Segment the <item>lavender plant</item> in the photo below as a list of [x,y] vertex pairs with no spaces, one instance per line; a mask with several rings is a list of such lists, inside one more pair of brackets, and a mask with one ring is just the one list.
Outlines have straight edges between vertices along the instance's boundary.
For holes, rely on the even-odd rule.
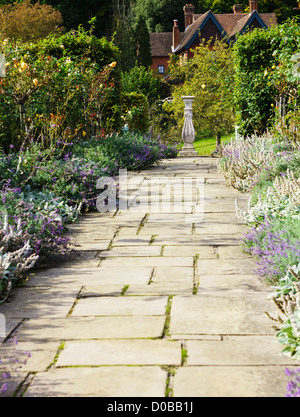
[[248,233],[243,236],[242,241],[245,251],[258,259],[256,273],[260,276],[268,280],[271,284],[276,284],[285,272],[288,267],[295,264],[300,258],[300,225],[298,219],[288,219],[285,221],[266,221],[257,227],[253,226]]
[[287,386],[287,390],[286,397],[300,397],[300,368],[292,370],[287,369],[286,367],[285,372],[287,376],[291,377],[291,379],[288,383]]

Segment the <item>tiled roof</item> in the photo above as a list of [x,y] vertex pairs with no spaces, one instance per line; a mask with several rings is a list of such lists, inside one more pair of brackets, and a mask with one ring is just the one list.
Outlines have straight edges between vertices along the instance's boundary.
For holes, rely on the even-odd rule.
[[153,57],[158,56],[167,56],[172,53],[172,32],[164,32],[160,33],[150,33],[151,54]]
[[180,40],[180,45],[176,48],[177,50],[182,48],[183,46],[187,45],[195,34],[196,30],[197,31],[201,24],[203,22],[210,12],[211,11],[209,11],[204,14],[199,16],[192,24],[188,26],[183,34],[183,37],[181,41]]
[[[214,14],[210,11],[200,15],[195,13],[193,23],[186,28],[185,32],[180,32],[180,43],[175,50],[178,51],[188,47],[188,45],[197,32],[199,28],[206,18],[211,14],[212,18],[215,18],[219,26],[224,29],[225,33],[223,33],[229,37],[233,37],[245,27],[251,19],[252,13],[257,13],[259,17],[265,24],[268,27],[277,24],[275,13],[261,13],[253,12],[250,14]],[[172,44],[173,40],[172,36],[172,32],[164,32],[162,33],[150,33],[151,53],[153,57],[163,56],[167,56],[172,53]]]
[[[250,16],[250,14],[214,14],[214,15],[220,24],[224,29],[229,36],[234,30],[236,28],[241,30]],[[263,20],[267,27],[269,27],[277,23],[276,17],[275,13],[258,13],[259,17]],[[194,14],[194,22],[204,15]],[[237,33],[238,30],[234,32]]]

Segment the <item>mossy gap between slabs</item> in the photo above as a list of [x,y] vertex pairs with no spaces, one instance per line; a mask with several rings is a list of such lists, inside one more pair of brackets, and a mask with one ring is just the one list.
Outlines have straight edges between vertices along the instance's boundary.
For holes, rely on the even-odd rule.
[[122,290],[121,295],[122,296],[124,296],[126,292],[130,286],[131,285],[125,285]]
[[196,223],[192,223],[192,235],[195,235],[196,233]]
[[[113,246],[113,242],[115,238],[119,235],[121,228],[122,227],[118,227],[117,231],[114,234],[114,235],[111,240],[108,246],[107,250],[111,250]],[[100,253],[101,255],[101,252]]]
[[164,326],[162,334],[162,339],[163,339],[170,336],[169,330],[170,326],[171,314],[172,301],[174,296],[172,295],[171,294],[168,298],[167,306],[166,307],[166,311],[165,315],[166,315]]
[[141,222],[138,228],[136,235],[140,235],[139,234],[141,230],[147,222],[149,217],[149,213],[146,213]]
[[153,277],[156,275],[157,267],[153,267],[149,280],[148,285],[150,285],[153,281]]
[[85,287],[83,286],[82,286],[79,291],[75,300],[66,317],[70,317],[72,313],[73,312],[76,305],[81,297],[80,295],[82,291],[83,291]]
[[154,234],[156,235],[152,235],[150,240],[149,245],[152,245],[153,244],[155,240],[158,235],[159,234]]
[[181,345],[181,366],[186,366],[187,364],[188,353],[187,350],[186,342],[182,342]]
[[176,367],[172,366],[162,366],[161,368],[162,370],[167,372],[166,386],[165,393],[165,397],[171,398],[173,395],[174,379],[176,371]]
[[12,396],[13,397],[23,397],[27,391],[31,384],[37,372],[29,372],[26,376],[24,380],[19,384]]
[[199,254],[196,254],[193,258],[193,295],[196,295],[198,291],[199,285],[198,268],[197,261],[198,263],[199,258]]

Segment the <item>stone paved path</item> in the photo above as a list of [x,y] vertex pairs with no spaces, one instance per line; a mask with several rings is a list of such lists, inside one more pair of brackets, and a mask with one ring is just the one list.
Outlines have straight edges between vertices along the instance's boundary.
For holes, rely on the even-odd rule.
[[[246,228],[237,220],[235,213],[235,198],[242,208],[249,197],[226,187],[213,158],[178,158],[138,174],[129,174],[131,197],[138,189],[136,204],[130,210],[104,214],[96,213],[88,214],[70,228],[70,234],[81,257],[74,261],[31,276],[25,287],[18,289],[12,301],[0,307],[0,313],[5,314],[7,330],[18,338],[18,352],[31,351],[31,358],[10,385],[7,395],[11,394],[23,380],[17,396],[44,396],[157,397],[248,396],[269,397],[285,395],[287,381],[284,374],[284,367],[296,364],[280,354],[281,348],[276,341],[272,323],[264,311],[277,316],[277,311],[266,297],[270,292],[270,288],[261,283],[253,273],[255,262],[241,253],[239,238]],[[10,348],[8,341],[3,339],[0,354]],[[182,183],[184,183],[184,206],[182,200]]]

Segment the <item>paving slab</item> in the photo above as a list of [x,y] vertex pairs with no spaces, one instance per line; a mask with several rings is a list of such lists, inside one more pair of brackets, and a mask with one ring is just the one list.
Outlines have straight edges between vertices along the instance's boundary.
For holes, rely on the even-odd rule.
[[37,374],[29,388],[25,393],[25,397],[130,397],[164,397],[165,395],[167,372],[156,366],[139,366],[135,367],[131,366],[114,367],[86,368],[68,368],[52,369],[47,372]]
[[55,340],[59,341],[72,340],[97,339],[106,339],[157,338],[162,336],[165,320],[165,316],[140,316],[112,317],[69,317],[65,319],[57,319],[53,320],[45,319],[31,319],[25,322],[18,330],[18,341],[35,340]]
[[285,374],[285,366],[274,366],[216,366],[212,368],[211,366],[192,367],[182,367],[177,370],[174,378],[173,397],[216,397],[268,397],[272,398],[281,397],[285,397],[288,378]]
[[49,317],[53,318],[58,317],[66,317],[74,303],[78,293],[78,291],[57,291],[56,289],[48,288],[29,288],[26,287],[22,288],[17,288],[13,302],[0,305],[0,314],[4,314],[8,318],[28,318]]
[[139,285],[135,284],[130,286],[126,292],[126,295],[148,295],[159,296],[166,295],[166,296],[187,294],[191,295],[193,293],[194,289],[192,282],[179,282],[161,283],[151,282],[151,285]]
[[[171,340],[180,340],[184,342],[190,341],[193,340],[212,341],[216,341],[220,342],[223,340],[224,336],[218,335],[212,335],[194,334],[171,334],[170,337]],[[186,344],[185,342],[185,346],[186,348]]]
[[194,214],[190,214],[158,213],[150,213],[148,218],[147,220],[147,224],[150,225],[156,224],[157,225],[162,224],[166,225],[174,223],[178,223],[187,224],[192,223],[197,220],[198,217]]
[[192,246],[187,246],[179,245],[177,246],[165,246],[163,252],[163,256],[194,256],[198,255],[200,259],[217,259],[217,255],[216,250],[214,246],[202,246],[198,245]]
[[135,267],[133,262],[128,268],[124,268],[116,262],[115,265],[110,268],[53,268],[30,277],[27,286],[32,287],[50,285],[69,286],[74,285],[78,287],[94,285],[105,285],[120,284],[127,285],[133,283],[143,283],[147,284],[149,282],[153,269],[151,266],[145,266]]
[[99,264],[99,259],[97,256],[98,250],[94,251],[75,250],[71,255],[66,258],[64,262],[61,263],[56,265],[56,267],[63,268],[82,268],[80,269],[89,268],[96,268]]
[[267,311],[273,316],[277,317],[277,310],[269,300],[266,300],[266,294],[234,293],[228,293],[222,294],[218,293],[204,294],[198,291],[198,294],[193,296],[175,296],[172,303],[170,333],[173,334],[181,333],[202,334],[253,335],[273,335],[275,339],[275,333],[272,327],[273,323],[264,312]]
[[282,347],[273,336],[262,336],[245,336],[227,337],[219,343],[207,340],[203,341],[188,340],[186,343],[187,355],[187,365],[219,366],[266,365],[290,365],[296,362],[281,353]]
[[17,319],[9,318],[4,315],[2,316],[0,316],[0,326],[1,324],[0,330],[1,328],[0,335],[0,343],[4,341],[9,335],[22,321],[22,319],[21,318]]
[[195,204],[186,202],[184,205],[180,202],[174,202],[173,204],[171,199],[171,203],[162,203],[164,204],[158,203],[159,204],[154,203],[150,204],[148,202],[142,203],[136,206],[129,207],[129,212],[136,213],[161,214],[180,214],[178,215],[187,214],[192,214],[195,210]]
[[98,251],[107,250],[113,237],[113,234],[110,240],[97,240],[85,241],[75,242],[75,248],[80,250],[83,251]]
[[200,275],[199,281],[199,285],[198,289],[199,293],[208,292],[214,293],[218,291],[223,293],[235,291],[233,292],[258,292],[265,291],[266,293],[270,293],[270,289],[268,285],[258,280],[258,277],[253,275],[244,275],[238,274],[236,275]]
[[[223,197],[222,198],[205,196],[204,203],[204,211],[208,213],[220,213],[224,215],[229,214],[235,214],[236,212],[235,199]],[[240,209],[245,210],[247,206],[248,202],[248,198],[242,198],[241,194],[236,197],[236,198],[238,206]]]
[[79,294],[78,293],[78,298],[96,297],[103,296],[121,296],[124,288],[125,286],[121,284],[104,284],[100,285],[89,285],[83,286]]
[[194,272],[194,267],[165,267],[157,267],[152,277],[152,283],[163,283],[165,284],[170,283],[180,283],[193,284]]
[[220,259],[239,259],[248,258],[253,259],[250,255],[244,252],[242,247],[241,245],[239,246],[220,246],[217,248],[217,252]]
[[151,315],[164,315],[166,310],[167,302],[167,297],[164,296],[160,297],[132,297],[122,296],[120,297],[95,297],[83,299],[80,299],[74,308],[71,316],[107,316],[142,315],[146,316]]
[[170,235],[174,234],[175,235],[179,234],[184,235],[188,235],[192,234],[193,228],[192,224],[185,224],[171,227],[169,223],[166,227],[162,222],[162,224],[154,226],[151,223],[150,225],[146,224],[141,228],[139,232],[139,236],[148,235],[153,235],[158,233],[161,235]]
[[118,238],[136,239],[137,238],[137,234],[139,229],[139,227],[121,227],[118,231],[118,235],[117,233]]
[[150,236],[136,236],[133,238],[124,238],[116,237],[113,241],[113,247],[126,246],[124,247],[131,246],[145,246],[149,245],[152,238],[152,235],[148,235]]
[[89,366],[112,365],[181,365],[181,344],[177,342],[162,340],[150,340],[136,339],[134,340],[111,340],[67,341],[63,350],[60,355],[56,364],[57,367],[66,366]]
[[114,248],[114,247],[110,250],[101,252],[99,256],[102,257],[106,258],[113,257],[128,257],[133,256],[131,257],[160,256],[161,254],[161,248],[158,246],[132,246],[130,247],[120,247]]
[[198,245],[201,246],[225,246],[230,245],[240,246],[241,243],[239,234],[235,235],[230,234],[226,235],[222,235],[198,234],[199,235],[194,234],[187,236],[181,236],[180,234],[174,235],[161,235],[155,236],[154,240],[152,245],[158,245],[163,246],[176,245],[183,246],[181,245],[192,246]]
[[201,275],[241,275],[246,274],[253,273],[256,268],[256,263],[252,258],[250,259],[239,259],[237,263],[229,259],[220,259],[214,260],[208,259],[204,260],[200,259],[197,261],[198,273]]
[[152,257],[125,257],[117,259],[111,258],[107,258],[102,260],[101,265],[101,269],[116,268],[118,265],[120,268],[127,267],[131,267],[136,266],[134,267],[168,266],[172,267],[173,266],[182,266],[193,267],[193,257],[174,257],[174,258],[159,256],[161,257]]
[[26,378],[28,374],[27,372],[23,372],[19,370],[17,371],[19,372],[11,372],[10,377],[6,379],[7,386],[7,390],[5,392],[1,393],[0,394],[0,398],[5,398],[14,397],[16,392],[18,388],[23,382]]
[[[60,345],[60,341],[49,341],[42,339],[36,340],[21,341],[17,340],[17,345],[15,346],[10,342],[6,342],[0,346],[0,356],[2,359],[4,365],[10,367],[10,363],[14,366],[18,360],[19,370],[23,372],[32,372],[45,371],[52,364]],[[29,352],[30,357],[27,356]]]
[[244,225],[243,221],[239,218],[235,212],[233,213],[226,213],[220,214],[219,212],[216,212],[212,213],[205,213],[204,218],[204,220],[208,222],[212,222],[217,225],[220,224],[222,225],[223,223],[228,224],[240,225]]
[[246,227],[241,225],[235,224],[226,223],[221,221],[217,222],[211,222],[204,220],[205,221],[201,221],[196,224],[196,229],[195,231],[196,235],[204,235],[208,234],[212,235],[215,234],[219,235],[242,234],[247,232],[247,231]]

